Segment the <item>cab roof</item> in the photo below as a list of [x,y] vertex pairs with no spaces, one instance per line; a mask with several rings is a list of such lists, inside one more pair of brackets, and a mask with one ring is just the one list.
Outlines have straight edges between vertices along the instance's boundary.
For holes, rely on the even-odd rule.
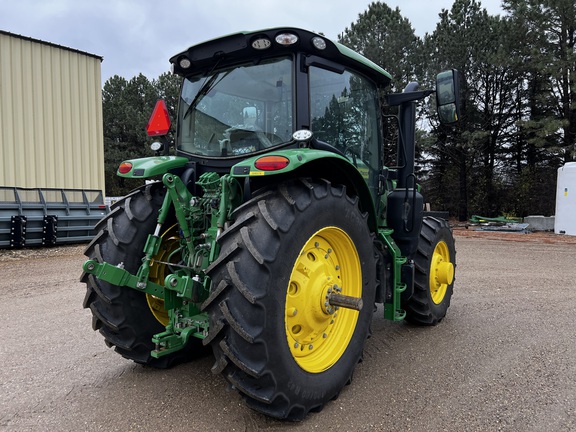
[[[373,62],[342,44],[332,41],[321,35],[306,30],[289,27],[283,27],[249,32],[242,32],[225,36],[195,45],[180,53],[170,58],[174,73],[183,76],[195,75],[214,68],[220,65],[226,65],[264,56],[269,57],[280,55],[284,53],[303,53],[310,56],[318,56],[338,64],[355,69],[363,73],[381,85],[385,86],[389,84],[391,80],[390,74]],[[295,42],[286,45],[277,42],[277,37],[286,34],[296,36],[296,38],[289,38]]]

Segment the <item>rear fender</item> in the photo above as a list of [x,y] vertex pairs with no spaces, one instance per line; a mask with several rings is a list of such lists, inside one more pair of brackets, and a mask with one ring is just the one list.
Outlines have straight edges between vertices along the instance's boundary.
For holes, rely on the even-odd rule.
[[150,157],[127,160],[122,162],[117,172],[117,175],[124,178],[149,178],[164,174],[174,169],[184,167],[189,161],[187,158],[179,156],[157,156],[153,157]]
[[[321,159],[336,159],[348,163],[353,170],[354,168],[347,159],[337,154],[323,150],[305,149],[292,149],[288,150],[281,150],[254,157],[248,158],[233,166],[230,174],[235,177],[254,177],[271,176],[289,173],[298,169],[313,161]],[[281,168],[266,170],[258,168],[256,164],[262,160],[271,157],[279,157],[287,159],[286,167]]]
[[[281,150],[254,157],[248,158],[233,166],[231,170],[231,176],[237,178],[242,185],[240,178],[254,180],[261,184],[282,181],[287,178],[304,177],[314,177],[326,179],[334,184],[342,184],[346,186],[349,193],[358,196],[361,210],[368,213],[368,222],[371,230],[375,232],[377,228],[377,222],[374,201],[366,180],[359,170],[345,157],[329,151],[305,148],[307,149],[300,149]],[[270,156],[278,156],[286,158],[288,164],[281,169],[265,170],[257,168],[257,162],[261,159]]]

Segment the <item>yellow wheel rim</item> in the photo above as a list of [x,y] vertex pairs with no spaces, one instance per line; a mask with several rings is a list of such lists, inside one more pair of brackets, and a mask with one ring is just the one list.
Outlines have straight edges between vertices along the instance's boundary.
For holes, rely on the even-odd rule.
[[[172,273],[164,262],[168,262],[172,253],[180,247],[180,239],[178,235],[178,227],[176,223],[162,234],[162,243],[158,254],[153,257],[150,267],[149,280],[160,285],[164,285],[165,278],[168,274]],[[146,294],[147,303],[153,315],[162,325],[167,326],[169,323],[169,316],[164,307],[164,300],[150,294]]]
[[330,368],[340,359],[352,338],[358,318],[359,312],[351,309],[337,308],[327,303],[327,296],[334,291],[344,295],[362,298],[362,275],[359,257],[354,243],[344,231],[335,227],[326,227],[316,232],[306,243],[295,262],[287,288],[285,311],[285,328],[290,351],[297,364],[304,370],[311,373],[320,373]]
[[448,246],[444,241],[439,241],[436,246],[433,253],[431,262],[429,284],[432,301],[436,304],[440,304],[444,299],[448,286],[453,283],[454,275],[454,266],[450,259],[450,254]]

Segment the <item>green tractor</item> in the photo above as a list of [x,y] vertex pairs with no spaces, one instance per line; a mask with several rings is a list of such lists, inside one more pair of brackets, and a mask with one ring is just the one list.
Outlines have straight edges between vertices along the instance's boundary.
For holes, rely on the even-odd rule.
[[[164,137],[171,125],[165,104],[159,100],[147,128],[149,136],[161,136],[155,157],[123,161],[118,170],[119,177],[147,180],[145,185],[125,196],[97,226],[99,232],[87,248],[82,280],[88,286],[84,306],[93,313],[93,326],[120,355],[145,365],[167,367],[192,358],[209,345],[216,359],[212,371],[223,375],[253,409],[279,419],[300,420],[340,394],[361,358],[377,303],[383,304],[384,318],[433,326],[445,316],[452,296],[456,247],[447,221],[425,215],[422,195],[414,171],[414,139],[416,102],[434,93],[411,82],[402,93],[382,95],[391,78],[385,70],[353,51],[318,34],[294,28],[279,28],[230,35],[193,46],[170,59],[174,72],[183,78],[174,144],[176,156],[170,154],[170,142]],[[438,74],[436,96],[440,121],[448,125],[458,120],[458,73],[453,69]],[[398,136],[397,167],[383,166],[383,138],[394,133]],[[385,127],[381,112],[383,102],[398,107],[394,132]]]

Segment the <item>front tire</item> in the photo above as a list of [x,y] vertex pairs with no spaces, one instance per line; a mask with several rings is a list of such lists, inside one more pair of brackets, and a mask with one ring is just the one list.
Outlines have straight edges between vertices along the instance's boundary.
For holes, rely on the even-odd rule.
[[413,323],[423,325],[435,325],[444,318],[448,310],[453,292],[454,278],[456,263],[455,241],[447,220],[431,217],[424,217],[417,252],[413,258],[415,266],[414,295],[402,305],[406,312],[406,320]]
[[[376,264],[373,252],[373,239],[367,225],[367,217],[358,210],[357,199],[348,197],[344,187],[335,187],[325,181],[295,180],[271,189],[246,203],[236,211],[235,222],[220,238],[221,251],[218,259],[207,269],[214,285],[212,292],[204,307],[210,315],[210,332],[204,343],[211,343],[216,359],[213,372],[222,374],[244,397],[251,408],[277,418],[301,421],[309,411],[320,410],[325,403],[338,395],[343,386],[350,382],[354,368],[361,358],[372,316],[376,282]],[[340,294],[363,299],[364,306],[359,312],[351,309],[333,309],[326,299],[330,289],[341,289]]]

